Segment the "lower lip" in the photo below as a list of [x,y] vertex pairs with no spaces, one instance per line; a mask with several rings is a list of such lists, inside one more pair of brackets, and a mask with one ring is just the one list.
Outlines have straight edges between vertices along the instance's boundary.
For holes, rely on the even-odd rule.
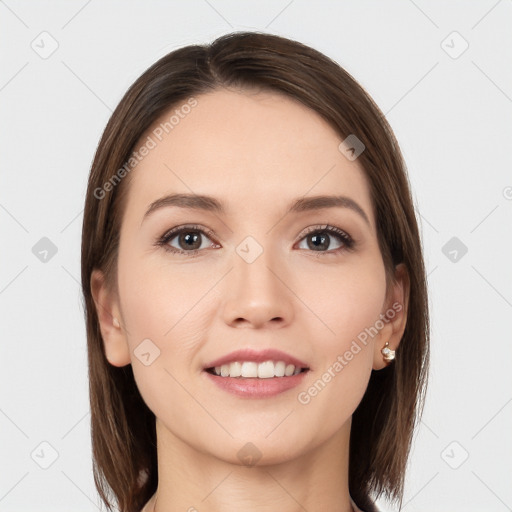
[[287,377],[276,377],[263,379],[257,378],[239,378],[223,377],[212,374],[204,370],[207,377],[222,389],[238,396],[250,398],[264,398],[271,397],[298,386],[309,371],[299,373],[299,374]]

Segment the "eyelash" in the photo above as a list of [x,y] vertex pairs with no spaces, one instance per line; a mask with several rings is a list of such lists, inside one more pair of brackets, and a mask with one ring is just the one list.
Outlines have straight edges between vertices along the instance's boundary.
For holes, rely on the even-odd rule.
[[[164,234],[161,238],[156,241],[155,245],[162,247],[167,251],[176,254],[184,254],[190,257],[198,256],[203,249],[197,249],[186,251],[177,249],[168,245],[171,240],[183,232],[198,232],[211,239],[214,238],[213,232],[197,225],[187,225],[174,228]],[[344,231],[334,226],[326,224],[322,226],[314,226],[308,229],[300,238],[299,242],[307,236],[312,234],[321,233],[326,233],[337,236],[343,243],[343,246],[333,250],[325,251],[309,251],[320,255],[333,255],[345,251],[352,251],[355,247],[355,241]]]

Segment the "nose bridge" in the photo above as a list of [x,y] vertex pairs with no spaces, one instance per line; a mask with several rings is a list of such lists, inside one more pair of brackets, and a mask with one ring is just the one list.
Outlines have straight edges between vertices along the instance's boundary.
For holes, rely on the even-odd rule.
[[244,320],[256,326],[274,319],[287,322],[291,320],[291,312],[290,293],[282,282],[286,279],[281,275],[283,266],[280,262],[280,257],[276,250],[267,244],[263,245],[254,236],[246,236],[235,248],[233,256],[233,268],[227,289],[228,299],[225,306],[226,322],[230,323]]
[[261,291],[267,293],[274,290],[276,277],[269,269],[277,266],[278,256],[275,249],[271,248],[269,243],[261,244],[252,236],[248,236],[236,247],[235,251],[237,256],[234,262],[236,272],[240,281],[240,286],[244,286],[253,288],[258,285]]

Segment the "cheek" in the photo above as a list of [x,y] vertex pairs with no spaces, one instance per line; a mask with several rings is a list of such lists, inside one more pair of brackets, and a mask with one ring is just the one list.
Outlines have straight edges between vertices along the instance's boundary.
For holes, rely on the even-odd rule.
[[[180,384],[190,381],[190,373],[196,371],[196,356],[207,335],[216,308],[212,301],[218,300],[215,294],[207,294],[211,284],[211,277],[198,275],[197,271],[192,272],[192,265],[181,268],[157,265],[148,258],[144,261],[126,257],[123,261],[119,260],[119,291],[122,298],[121,306],[127,333],[127,339],[131,355],[134,377],[143,399],[156,416],[163,417],[166,411],[176,410],[190,399]],[[144,358],[151,360],[150,364],[144,364]]]
[[[339,353],[348,349],[352,341],[375,324],[379,317],[386,293],[385,271],[381,258],[376,256],[360,258],[354,257],[336,267],[317,268],[316,271],[306,271],[301,274],[301,278],[297,281],[300,285],[300,296],[304,297],[304,302],[310,306],[318,320],[316,324],[326,354],[332,356],[333,352]],[[308,323],[312,325],[313,319]]]
[[297,398],[308,425],[313,429],[319,417],[323,418],[323,430],[329,434],[333,433],[353,414],[360,402],[367,388],[373,366],[373,338],[368,333],[379,318],[386,291],[384,266],[376,259],[371,264],[340,268],[333,272],[321,273],[322,277],[314,281],[319,286],[302,288],[309,289],[308,302],[314,305],[315,314],[322,320],[323,324],[316,323],[318,330],[316,334],[311,330],[311,339],[315,345],[315,357],[317,364],[313,373],[305,386],[300,390]]
[[[124,257],[119,259],[119,291],[122,298],[121,306],[127,333],[127,339],[130,350],[134,374],[142,394],[147,387],[168,392],[180,387],[171,375],[181,382],[189,378],[189,372],[199,371],[198,353],[207,336],[217,309],[218,296],[209,291],[215,281],[210,272],[200,273],[195,265],[169,265],[164,261],[149,257],[130,256],[130,251],[125,250]],[[155,361],[146,367],[138,357],[143,348]]]
[[211,285],[211,274],[201,276],[193,265],[166,265],[164,260],[158,261],[149,257],[142,258],[126,257],[119,265],[120,294],[122,298],[122,308],[130,338],[130,343],[138,343],[139,339],[150,338],[161,348],[176,348],[178,353],[184,351],[193,344],[202,330],[201,326],[205,324],[204,312],[211,300],[207,293]]

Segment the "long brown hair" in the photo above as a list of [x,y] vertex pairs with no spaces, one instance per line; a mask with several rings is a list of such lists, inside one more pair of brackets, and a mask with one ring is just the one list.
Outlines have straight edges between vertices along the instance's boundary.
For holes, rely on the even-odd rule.
[[[114,498],[121,512],[138,512],[154,493],[158,485],[155,418],[139,394],[130,365],[116,368],[107,361],[90,284],[92,269],[102,269],[112,290],[117,290],[117,261],[120,229],[130,177],[125,167],[142,135],[168,110],[192,97],[224,87],[258,88],[281,92],[301,102],[322,116],[343,139],[354,133],[366,148],[358,157],[369,183],[376,219],[379,244],[389,282],[393,281],[394,267],[402,262],[408,271],[410,284],[406,327],[393,363],[381,370],[372,372],[365,395],[352,417],[349,465],[349,491],[358,507],[371,509],[374,500],[383,494],[390,500],[402,502],[405,471],[414,430],[423,409],[429,363],[429,317],[426,278],[419,234],[405,164],[392,130],[374,101],[347,71],[325,55],[301,43],[275,35],[252,32],[235,32],[223,36],[207,45],[191,45],[172,51],[147,69],[130,87],[111,116],[98,145],[89,178],[83,219],[81,272],[87,333],[94,480],[102,500],[110,511]],[[125,176],[113,184],[113,176]]]

